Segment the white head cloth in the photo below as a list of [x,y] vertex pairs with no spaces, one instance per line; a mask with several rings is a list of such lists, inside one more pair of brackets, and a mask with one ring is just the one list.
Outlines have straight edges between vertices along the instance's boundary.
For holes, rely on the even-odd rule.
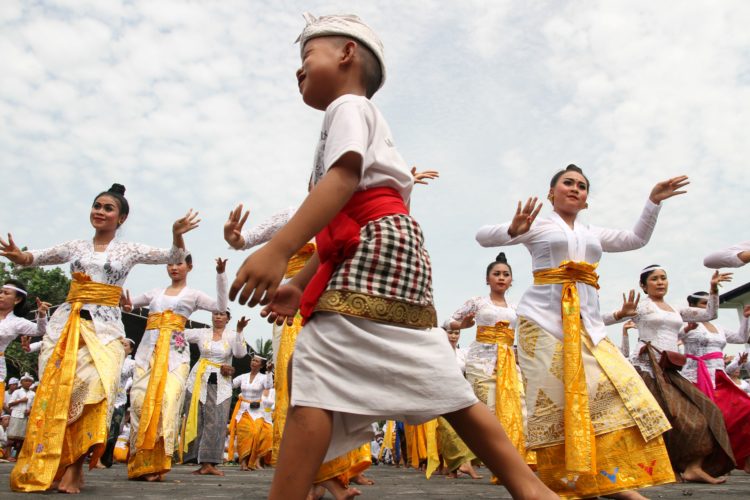
[[657,265],[652,265],[647,267],[642,270],[640,274],[642,275],[648,272],[651,272],[657,270],[661,270],[665,272],[667,271],[660,265],[656,264]]
[[34,378],[28,373],[24,373],[20,380],[22,381],[25,380],[29,380],[33,382],[34,380]]
[[374,54],[380,65],[382,77],[378,88],[382,87],[386,78],[386,71],[383,44],[377,34],[356,15],[333,15],[316,17],[306,11],[303,15],[307,24],[295,42],[300,42],[301,53],[307,41],[313,38],[325,36],[342,36],[351,38],[360,42]]
[[8,385],[14,384],[18,384],[19,383],[19,379],[15,377],[9,378]]
[[4,284],[6,285],[2,285],[2,288],[13,290],[18,293],[20,293],[27,297],[28,293],[28,292],[22,289],[10,284]]

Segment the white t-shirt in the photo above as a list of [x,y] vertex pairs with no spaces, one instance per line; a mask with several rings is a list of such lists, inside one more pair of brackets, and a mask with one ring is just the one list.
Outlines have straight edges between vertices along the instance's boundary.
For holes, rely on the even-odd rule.
[[361,155],[363,160],[358,191],[379,187],[393,187],[408,204],[413,186],[413,179],[408,165],[396,149],[391,132],[383,116],[370,100],[362,96],[348,94],[340,97],[331,103],[326,109],[310,182],[311,189],[323,176],[345,153],[355,152]]
[[24,398],[28,398],[28,402],[17,404],[11,408],[11,417],[24,418],[26,417],[25,411],[32,408],[35,393],[31,389],[27,390],[22,387],[20,387],[13,392],[9,403],[15,402]]

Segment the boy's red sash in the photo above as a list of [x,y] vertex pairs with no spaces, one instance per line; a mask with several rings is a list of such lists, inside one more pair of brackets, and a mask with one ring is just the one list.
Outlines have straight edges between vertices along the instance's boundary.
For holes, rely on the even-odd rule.
[[320,297],[325,290],[337,267],[347,259],[353,256],[360,242],[360,229],[369,222],[391,215],[408,214],[408,209],[399,193],[394,188],[384,187],[377,187],[355,193],[339,213],[316,236],[317,249],[320,263],[315,274],[305,289],[301,299],[300,312],[303,317],[303,324],[311,317]]

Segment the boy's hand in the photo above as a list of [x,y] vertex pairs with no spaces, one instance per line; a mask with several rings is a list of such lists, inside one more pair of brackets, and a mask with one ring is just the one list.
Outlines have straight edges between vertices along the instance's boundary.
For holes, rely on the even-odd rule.
[[253,307],[259,303],[264,306],[269,303],[276,293],[276,289],[283,278],[287,265],[287,260],[282,253],[275,251],[270,243],[248,257],[238,271],[236,277],[229,290],[229,297],[233,302],[240,291],[238,302]]
[[263,308],[260,314],[263,317],[267,317],[268,322],[281,326],[285,323],[290,326],[292,325],[296,314],[299,308],[302,295],[302,291],[296,286],[289,284],[285,284],[278,289],[270,304]]

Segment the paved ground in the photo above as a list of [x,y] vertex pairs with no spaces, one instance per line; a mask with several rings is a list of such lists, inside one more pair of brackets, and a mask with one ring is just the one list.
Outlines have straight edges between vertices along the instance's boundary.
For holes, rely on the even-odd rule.
[[[263,499],[270,485],[272,470],[241,473],[238,468],[229,466],[223,468],[227,475],[221,478],[194,476],[189,473],[196,467],[178,466],[170,473],[166,482],[157,484],[126,481],[126,467],[118,464],[111,469],[94,471],[86,476],[86,489],[80,497],[119,499],[155,499],[200,498],[209,499],[238,498]],[[449,480],[441,476],[434,476],[429,482],[417,471],[383,466],[374,466],[366,473],[377,482],[375,486],[362,486],[363,499],[409,498],[449,499],[470,498],[511,498],[504,488],[490,485],[487,478],[475,481],[465,479]],[[709,498],[750,499],[750,476],[736,471],[725,485],[714,486],[694,484],[675,484],[643,490],[644,494],[654,499],[682,499],[689,496],[698,499]],[[49,498],[57,493],[33,494],[18,494],[10,492],[7,485],[7,479],[12,464],[0,464],[0,475],[5,483],[0,486],[0,498]],[[487,469],[480,469],[485,474]]]

